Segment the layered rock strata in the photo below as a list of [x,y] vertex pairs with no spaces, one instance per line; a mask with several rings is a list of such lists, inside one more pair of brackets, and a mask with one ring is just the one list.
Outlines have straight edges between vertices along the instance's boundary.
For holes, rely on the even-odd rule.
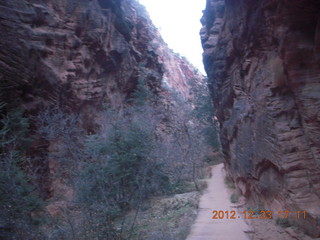
[[[289,1],[283,0],[279,1],[267,0],[262,1],[240,0],[208,0],[202,21],[201,37],[204,50],[204,64],[207,72],[220,126],[221,141],[227,169],[245,196],[253,201],[266,203],[269,208],[274,211],[274,219],[280,210],[292,210],[291,219],[308,233],[320,237],[320,227],[317,219],[320,215],[320,47],[320,4],[318,0]],[[307,211],[307,220],[297,220],[296,211]]]
[[167,46],[152,23],[143,7],[135,1],[123,0],[119,1],[111,0],[86,0],[78,1],[72,0],[50,1],[19,1],[14,0],[0,2],[0,9],[1,21],[0,25],[1,35],[0,63],[1,83],[8,91],[2,91],[2,95],[13,98],[19,98],[26,109],[32,111],[40,108],[44,105],[55,104],[67,105],[75,111],[83,108],[88,103],[95,106],[103,103],[107,103],[113,106],[120,106],[135,88],[143,67],[147,71],[146,78],[150,79],[154,92],[160,89],[164,75],[167,82],[185,96],[188,94],[187,80],[193,78],[195,69],[189,64],[176,56]]
[[[172,92],[176,92],[180,97],[185,99],[189,98],[189,81],[202,78],[194,67],[169,49],[152,23],[144,8],[137,1],[129,0],[5,0],[0,2],[0,102],[6,102],[8,107],[24,107],[27,116],[36,115],[44,109],[51,107],[60,108],[65,112],[78,115],[87,133],[95,133],[99,127],[99,115],[102,111],[104,106],[110,106],[117,109],[122,108],[128,101],[137,87],[139,79],[143,78],[152,91],[163,99]],[[39,158],[39,163],[43,169],[39,177],[39,187],[45,199],[51,199],[59,193],[64,201],[72,201],[74,191],[62,183],[63,179],[55,179],[53,176],[57,170],[57,162],[54,156],[59,153],[59,140],[48,142],[38,139],[33,144],[30,155]],[[38,127],[38,122],[32,122],[33,129]]]

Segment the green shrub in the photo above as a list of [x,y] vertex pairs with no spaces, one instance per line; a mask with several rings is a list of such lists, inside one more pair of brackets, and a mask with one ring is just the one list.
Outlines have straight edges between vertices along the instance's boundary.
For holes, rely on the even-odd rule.
[[276,223],[278,225],[284,228],[288,228],[288,227],[292,226],[292,223],[286,218],[277,218]]
[[231,203],[237,203],[239,199],[239,198],[238,194],[234,193],[233,193],[230,198]]
[[[0,143],[0,147],[2,150],[2,152],[7,152],[5,151],[16,149],[14,150],[24,151],[27,147],[31,140],[28,136],[29,128],[29,122],[27,118],[23,117],[23,111],[19,109],[9,111],[6,115],[2,115],[1,118]],[[4,105],[1,106],[4,107]],[[0,110],[1,112],[1,107]]]
[[254,215],[261,215],[262,213],[260,212],[265,211],[266,211],[262,203],[259,203],[257,206],[253,207],[249,207],[248,206],[247,211],[249,211],[253,212]]
[[229,189],[235,189],[235,185],[233,181],[231,181],[233,180],[228,177],[225,177],[224,182],[227,186]]
[[[150,195],[164,192],[169,184],[169,180],[162,170],[161,166],[150,158],[150,154],[154,146],[152,136],[146,130],[130,124],[129,126],[114,126],[108,138],[103,142],[97,142],[95,145],[95,152],[101,157],[96,161],[91,161],[87,163],[84,169],[82,178],[86,180],[88,184],[86,184],[92,201],[96,201],[103,196],[107,196],[106,201],[112,199],[119,205],[124,202],[128,202],[132,199],[136,199],[141,197],[146,198]],[[89,145],[92,146],[94,141],[104,141],[96,136],[90,136]]]
[[113,222],[124,214],[128,209],[139,209],[142,201],[147,200],[150,196],[165,193],[170,190],[170,182],[162,167],[156,160],[152,158],[152,152],[155,147],[152,129],[135,123],[135,121],[127,121],[124,118],[111,125],[106,138],[104,138],[100,135],[92,135],[87,138],[86,145],[86,150],[89,160],[84,165],[77,184],[77,189],[78,203],[83,206],[83,210],[87,216],[85,222],[87,232],[91,232],[90,237],[95,236],[109,236],[111,240],[121,233],[113,226]]
[[1,150],[0,159],[0,230],[5,229],[0,237],[9,238],[29,237],[34,236],[37,227],[31,213],[43,206],[43,203],[37,195],[33,186],[31,185],[30,180],[24,171],[22,167],[25,163],[23,154],[30,140],[28,137],[28,130],[29,124],[27,118],[23,117],[23,111],[19,110],[13,110],[4,115],[1,116],[0,145]]
[[148,73],[148,69],[146,68],[142,65],[141,67],[140,65],[140,74],[136,88],[132,95],[132,97],[130,100],[137,106],[139,106],[147,104],[147,103],[155,100],[155,94],[153,93],[148,85],[148,79],[147,77]]

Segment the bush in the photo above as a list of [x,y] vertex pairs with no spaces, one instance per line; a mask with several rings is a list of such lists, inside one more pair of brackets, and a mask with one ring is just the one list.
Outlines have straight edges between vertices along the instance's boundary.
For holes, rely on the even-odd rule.
[[238,194],[234,193],[233,193],[230,198],[231,203],[237,203],[239,199],[239,198]]
[[141,123],[142,119],[138,118],[138,112],[130,108],[128,108],[120,119],[109,115],[116,114],[108,111],[109,118],[115,120],[108,123],[106,138],[103,134],[87,136],[86,147],[87,160],[83,165],[81,174],[77,183],[77,190],[78,202],[86,213],[86,223],[88,231],[98,236],[108,234],[114,237],[120,235],[119,231],[114,227],[113,222],[129,209],[134,209],[139,210],[142,201],[146,200],[151,196],[162,194],[170,191],[170,183],[169,178],[164,171],[161,165],[153,158],[152,153],[156,146],[153,135],[152,121],[148,127]]
[[[0,131],[0,147],[3,153],[13,149],[23,151],[26,149],[28,144],[32,140],[28,137],[29,127],[29,122],[27,118],[23,117],[23,111],[19,109],[9,111],[6,115],[1,115],[1,125],[2,129]],[[5,105],[0,105],[0,112]]]
[[252,211],[254,215],[260,215],[262,211],[266,211],[264,208],[262,203],[260,203],[256,206],[251,208],[247,208],[248,211]]
[[37,134],[40,135],[43,141],[48,143],[50,147],[49,157],[59,164],[55,164],[55,168],[51,177],[54,178],[64,178],[64,180],[70,182],[74,177],[76,175],[79,162],[83,159],[83,144],[81,144],[85,135],[83,130],[80,126],[80,122],[77,115],[73,114],[68,114],[64,112],[59,108],[55,107],[50,107],[40,112],[37,116],[32,118],[38,127]]
[[140,74],[136,88],[132,95],[132,97],[130,100],[137,106],[145,106],[148,102],[152,102],[155,101],[156,96],[155,95],[151,90],[151,88],[147,85],[151,82],[148,82],[148,69],[144,67],[144,65],[143,63],[140,67]]
[[0,137],[0,147],[1,149],[0,160],[0,228],[1,232],[0,237],[14,239],[24,237],[32,238],[36,239],[36,235],[39,234],[35,220],[31,215],[35,210],[40,209],[44,204],[35,192],[34,187],[30,184],[30,180],[23,170],[22,166],[24,165],[25,161],[23,154],[30,139],[27,137],[29,124],[27,118],[23,117],[23,112],[19,110],[8,111],[7,115],[2,115]]
[[277,218],[276,223],[278,225],[284,228],[288,228],[288,227],[292,226],[292,223],[286,218]]
[[234,183],[232,179],[228,177],[225,177],[224,182],[227,186],[229,189],[235,189],[236,188]]
[[87,152],[90,154],[93,161],[87,162],[84,168],[83,178],[90,177],[94,172],[94,179],[87,179],[87,183],[94,183],[90,189],[96,191],[99,189],[99,182],[103,182],[103,186],[107,187],[108,191],[107,195],[113,196],[113,198],[117,204],[123,202],[141,197],[148,198],[148,196],[164,192],[169,183],[168,178],[164,173],[161,166],[152,157],[152,150],[156,147],[153,138],[151,129],[140,126],[134,122],[122,121],[118,121],[109,131],[108,136],[104,139],[96,135],[88,137],[87,144]]

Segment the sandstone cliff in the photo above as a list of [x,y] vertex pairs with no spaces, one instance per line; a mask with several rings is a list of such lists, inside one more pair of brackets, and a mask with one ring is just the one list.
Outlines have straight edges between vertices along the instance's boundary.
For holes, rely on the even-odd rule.
[[188,89],[186,82],[191,78],[195,77],[193,67],[176,56],[163,41],[142,6],[135,1],[94,0],[72,1],[13,1],[1,1],[0,6],[1,22],[0,28],[2,33],[0,37],[1,48],[0,53],[0,59],[1,85],[7,90],[2,92],[2,99],[20,99],[26,110],[33,111],[49,104],[66,105],[74,111],[79,111],[86,105],[97,107],[101,104],[107,103],[119,107],[135,88],[142,67],[145,69],[155,92],[160,90],[164,75],[170,85],[177,85],[177,91],[186,96]]
[[[266,0],[262,1],[240,0],[208,0],[202,21],[201,37],[204,50],[204,64],[207,72],[220,126],[220,132],[226,167],[241,190],[243,195],[257,203],[265,203],[266,207],[274,211],[275,219],[277,211],[290,210],[294,213],[291,217],[293,221],[311,235],[320,237],[320,227],[316,220],[320,215],[320,67],[320,5],[318,0],[290,1],[278,1]],[[295,211],[307,211],[307,220],[294,219]]]
[[[165,119],[159,130],[163,132],[170,128],[171,133],[175,133],[173,125],[179,130],[178,123],[169,121],[180,116],[169,116],[176,113],[175,109],[182,108],[173,100],[174,96],[184,100],[190,98],[189,83],[195,79],[199,80],[203,78],[192,65],[169,49],[152,23],[144,8],[134,0],[4,0],[0,4],[0,106],[6,102],[4,113],[13,108],[22,107],[31,123],[33,138],[33,142],[26,155],[34,162],[28,167],[35,172],[36,184],[42,198],[50,201],[46,208],[54,217],[69,207],[67,203],[74,201],[74,190],[66,180],[72,178],[64,172],[59,172],[60,158],[65,160],[69,157],[62,152],[68,148],[75,152],[82,147],[84,136],[77,143],[73,135],[75,128],[84,129],[84,135],[99,132],[105,106],[119,110],[130,104],[130,100],[137,88],[141,79],[158,98],[157,104],[166,114],[156,113]],[[59,136],[46,140],[38,132],[42,121],[45,127],[60,129],[68,139],[63,139]],[[72,127],[72,119],[65,120],[63,114],[78,116],[81,126]],[[62,110],[55,115],[39,115],[50,108]],[[3,219],[0,218],[0,232],[3,228]],[[73,156],[78,162],[79,156]],[[67,170],[73,168],[66,165]],[[49,122],[45,117],[51,117]]]

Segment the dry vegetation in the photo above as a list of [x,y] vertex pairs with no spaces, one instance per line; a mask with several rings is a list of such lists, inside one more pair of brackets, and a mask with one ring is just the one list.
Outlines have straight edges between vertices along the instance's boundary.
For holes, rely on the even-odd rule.
[[[196,213],[199,192],[203,187],[200,179],[204,176],[204,168],[210,163],[212,148],[216,145],[215,132],[207,129],[214,129],[210,112],[204,104],[205,92],[202,96],[197,88],[198,104],[184,102],[179,95],[172,95],[171,99],[162,99],[152,93],[145,83],[141,81],[125,109],[107,109],[100,113],[100,127],[95,134],[88,134],[82,127],[81,118],[76,115],[68,114],[61,108],[49,108],[28,119],[24,116],[22,111],[7,113],[3,110],[1,138],[1,195],[5,197],[1,199],[0,236],[6,239],[20,239],[24,237],[32,239],[158,239],[184,239]],[[46,167],[50,166],[50,180],[56,188],[54,197],[45,203],[40,197],[42,180],[38,178]],[[28,156],[28,142],[33,142],[27,136],[35,136],[47,145],[47,154],[43,156]],[[46,210],[54,207],[56,215],[50,215]],[[35,127],[31,135],[29,128],[30,120]]]

